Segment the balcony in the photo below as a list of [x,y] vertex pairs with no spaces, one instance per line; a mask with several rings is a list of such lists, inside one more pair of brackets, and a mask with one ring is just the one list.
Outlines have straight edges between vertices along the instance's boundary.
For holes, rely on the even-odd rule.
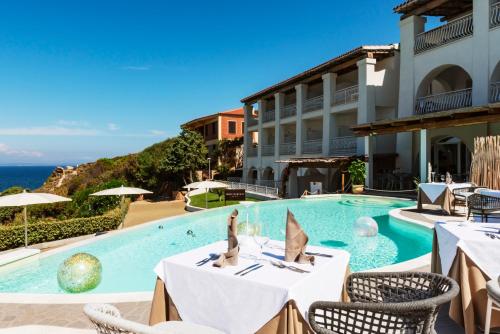
[[281,143],[280,146],[280,155],[295,155],[296,153],[296,143],[294,142],[288,142],[284,143]]
[[317,154],[322,153],[322,141],[321,139],[317,139],[315,140],[308,140],[303,142],[303,153],[308,154]]
[[318,110],[323,109],[323,97],[321,94],[320,96],[314,97],[306,100],[304,104],[304,113],[310,112]]
[[500,1],[495,2],[497,3],[492,3],[490,9],[490,28],[494,28],[495,27],[500,26]]
[[337,137],[331,140],[330,145],[330,155],[335,156],[351,156],[356,155],[357,151],[357,138],[353,136],[346,136],[344,137]]
[[356,102],[358,101],[359,93],[359,87],[358,85],[354,85],[341,90],[336,91],[332,102],[333,105],[342,105],[351,103]]
[[265,111],[262,116],[263,116],[263,120],[264,124],[266,122],[274,121],[275,119],[275,110],[267,110],[269,111]]
[[283,109],[281,114],[281,118],[285,118],[295,116],[296,114],[296,104],[291,104],[289,105],[285,105]]
[[500,80],[499,82],[491,83],[490,88],[490,101],[491,103],[500,102]]
[[420,34],[416,36],[414,49],[415,55],[425,51],[442,46],[461,39],[468,36],[472,35],[473,31],[473,19],[472,14],[470,14],[451,21],[444,25]]
[[262,156],[274,156],[274,145],[262,145]]
[[247,152],[247,156],[250,157],[256,157],[258,153],[258,149],[256,145],[254,146],[252,146],[248,148]]
[[419,115],[424,114],[440,111],[456,109],[471,106],[472,104],[472,89],[470,88],[460,90],[447,92],[439,94],[433,95],[417,98],[415,110],[415,113]]
[[254,126],[258,124],[258,119],[254,117],[250,117],[248,121],[248,127],[250,127]]

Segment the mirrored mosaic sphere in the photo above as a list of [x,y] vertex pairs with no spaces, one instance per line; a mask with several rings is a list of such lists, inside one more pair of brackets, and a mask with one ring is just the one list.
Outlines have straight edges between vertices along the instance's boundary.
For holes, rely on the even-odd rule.
[[88,253],[77,253],[66,259],[59,267],[57,277],[60,288],[67,292],[74,293],[79,293],[91,290],[98,286],[101,281],[102,266],[98,258]]
[[370,237],[375,236],[378,234],[378,225],[376,221],[371,217],[364,216],[357,219],[354,225],[354,230],[357,235],[360,236]]

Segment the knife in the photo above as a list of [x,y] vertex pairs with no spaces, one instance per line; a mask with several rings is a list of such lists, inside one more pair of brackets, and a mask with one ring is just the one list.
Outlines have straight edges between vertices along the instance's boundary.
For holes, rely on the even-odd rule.
[[333,255],[321,253],[309,252],[305,252],[306,255],[312,255],[321,257],[332,258],[333,256]]
[[248,270],[250,270],[255,267],[261,264],[257,263],[255,264],[254,264],[239,271],[235,273],[234,274],[234,275],[238,275]]

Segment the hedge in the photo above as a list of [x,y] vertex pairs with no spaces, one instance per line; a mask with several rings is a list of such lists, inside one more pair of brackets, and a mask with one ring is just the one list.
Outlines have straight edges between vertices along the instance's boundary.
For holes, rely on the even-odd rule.
[[[122,221],[124,214],[119,208],[100,216],[84,218],[76,218],[60,221],[28,223],[28,244],[34,244],[58,240],[96,233],[116,229]],[[7,226],[0,226],[0,251],[14,248],[24,246],[24,224],[18,224]]]

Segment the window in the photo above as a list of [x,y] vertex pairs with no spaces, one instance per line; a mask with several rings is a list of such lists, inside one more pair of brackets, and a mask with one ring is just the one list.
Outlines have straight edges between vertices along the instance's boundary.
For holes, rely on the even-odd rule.
[[212,134],[216,135],[217,133],[217,122],[214,122],[210,125],[212,125]]
[[229,134],[236,134],[236,122],[234,121],[228,121],[228,130]]
[[244,126],[245,122],[242,122],[241,125],[241,133],[244,133]]

